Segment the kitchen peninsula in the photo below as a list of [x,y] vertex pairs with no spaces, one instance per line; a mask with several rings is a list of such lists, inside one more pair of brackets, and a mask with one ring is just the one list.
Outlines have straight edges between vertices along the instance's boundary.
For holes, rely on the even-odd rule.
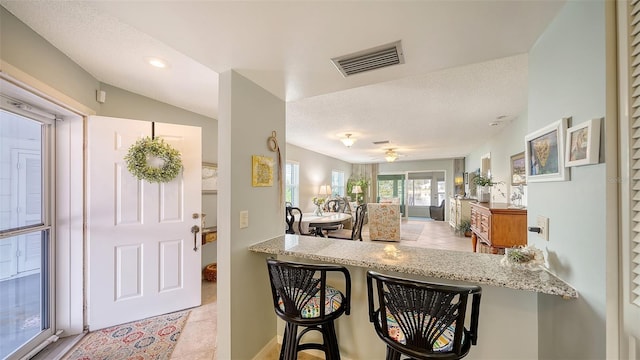
[[[370,269],[404,277],[451,284],[477,284],[483,287],[478,345],[471,349],[468,359],[492,358],[529,359],[538,357],[538,296],[561,296],[568,300],[579,297],[575,289],[545,270],[535,271],[506,268],[500,265],[501,255],[459,252],[402,246],[394,244],[374,242],[359,242],[294,235],[285,235],[250,246],[249,250],[255,253],[274,255],[282,259],[294,261],[343,264],[348,267],[352,278],[352,314],[337,321],[337,325],[341,353],[345,359],[384,359],[384,344],[377,337],[368,319],[365,274]],[[279,334],[282,335],[282,324],[279,324]],[[265,264],[265,282],[267,277]]]

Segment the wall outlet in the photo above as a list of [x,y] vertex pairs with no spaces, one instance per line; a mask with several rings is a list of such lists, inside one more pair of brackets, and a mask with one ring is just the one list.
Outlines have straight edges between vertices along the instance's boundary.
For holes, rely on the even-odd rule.
[[240,219],[239,224],[240,228],[247,228],[249,225],[249,218],[248,211],[246,210],[240,212]]
[[537,235],[541,237],[548,242],[549,238],[549,232],[548,234],[549,226],[549,217],[539,216],[537,218],[537,227],[539,227],[541,231]]

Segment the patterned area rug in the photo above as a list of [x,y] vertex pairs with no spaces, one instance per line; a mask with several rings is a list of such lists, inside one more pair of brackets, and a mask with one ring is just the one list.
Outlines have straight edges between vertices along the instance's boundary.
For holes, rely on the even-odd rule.
[[169,359],[171,355],[190,312],[187,310],[154,317],[91,332],[85,336],[63,360],[92,360],[96,359],[105,360],[147,360],[151,359],[158,360]]

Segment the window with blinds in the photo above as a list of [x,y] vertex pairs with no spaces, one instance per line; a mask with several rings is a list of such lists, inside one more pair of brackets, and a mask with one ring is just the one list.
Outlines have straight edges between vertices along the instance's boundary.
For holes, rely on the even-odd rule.
[[631,168],[629,170],[631,185],[632,202],[631,209],[632,233],[630,239],[631,259],[630,270],[631,272],[630,277],[631,302],[640,307],[640,0],[635,0],[630,2],[629,33],[629,68],[630,103],[629,119],[630,149],[629,153],[631,157],[629,163]]

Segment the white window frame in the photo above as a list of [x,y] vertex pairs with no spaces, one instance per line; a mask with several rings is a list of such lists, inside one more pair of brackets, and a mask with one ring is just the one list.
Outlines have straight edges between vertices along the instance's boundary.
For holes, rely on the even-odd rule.
[[[331,183],[332,195],[335,195],[343,197],[345,196],[345,183],[346,185],[345,178],[345,172],[341,170],[332,170],[331,179]],[[336,176],[340,178],[335,182],[334,183],[334,179]]]
[[[55,190],[56,186],[55,177],[55,160],[56,156],[55,131],[56,121],[25,110],[12,104],[4,95],[0,100],[0,108],[5,111],[41,124],[42,135],[40,148],[41,164],[41,223],[27,226],[18,226],[14,228],[8,228],[0,230],[0,239],[10,238],[22,235],[39,233],[46,238],[41,255],[41,278],[40,291],[45,290],[45,295],[41,295],[42,317],[40,325],[46,327],[9,356],[23,357],[32,349],[54,334],[57,328],[56,319],[55,274],[56,266],[55,257],[56,229],[54,221],[56,215]],[[28,103],[29,108],[33,107]]]
[[[286,179],[285,190],[285,201],[290,201],[294,207],[300,207],[300,199],[299,190],[300,186],[299,182],[300,168],[299,162],[293,161],[287,161],[286,164],[285,175]],[[286,199],[286,195],[291,191],[291,199],[289,200]],[[292,169],[291,179],[289,179],[289,170],[290,166]]]

